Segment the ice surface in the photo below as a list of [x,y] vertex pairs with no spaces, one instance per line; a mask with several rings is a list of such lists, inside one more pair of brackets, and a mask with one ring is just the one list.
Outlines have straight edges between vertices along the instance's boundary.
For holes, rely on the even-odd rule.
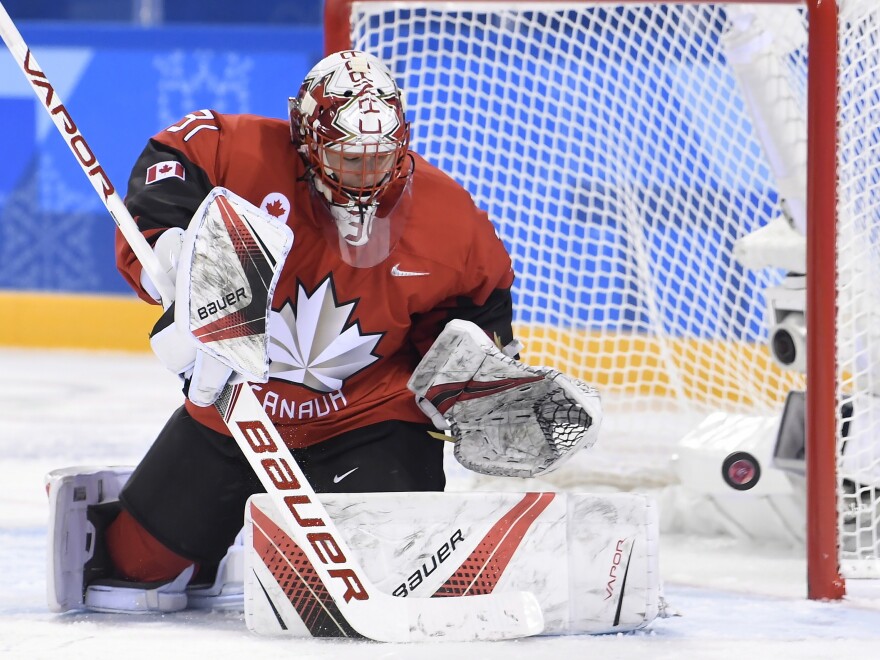
[[[343,658],[355,660],[481,658],[487,660],[588,658],[697,659],[876,658],[880,647],[880,601],[853,596],[838,604],[806,601],[804,549],[769,545],[746,545],[733,539],[664,535],[661,542],[661,569],[670,606],[682,616],[656,621],[648,631],[620,636],[541,638],[499,643],[386,645],[376,643],[260,638],[248,632],[240,614],[191,612],[151,617],[73,613],[54,615],[45,608],[45,583],[47,503],[42,479],[49,470],[73,465],[137,463],[172,410],[182,402],[178,381],[149,355],[0,349],[0,618],[0,658],[66,660],[116,658],[208,658],[212,660],[279,657],[301,660]],[[450,479],[452,488],[492,488],[498,485],[474,478],[450,464]]]

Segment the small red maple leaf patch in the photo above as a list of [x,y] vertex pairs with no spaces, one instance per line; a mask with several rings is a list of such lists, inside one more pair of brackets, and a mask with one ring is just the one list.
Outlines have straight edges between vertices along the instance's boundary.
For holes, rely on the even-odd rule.
[[284,214],[285,210],[283,205],[280,201],[276,200],[271,202],[266,205],[266,211],[272,216],[278,218]]
[[159,169],[159,172],[163,174],[168,173],[172,169],[170,165],[167,164],[165,165]]

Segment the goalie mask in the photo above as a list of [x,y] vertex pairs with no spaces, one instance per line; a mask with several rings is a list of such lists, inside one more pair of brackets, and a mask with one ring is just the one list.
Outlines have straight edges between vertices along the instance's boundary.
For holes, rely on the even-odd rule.
[[408,157],[409,125],[406,121],[403,94],[388,69],[374,56],[358,51],[341,51],[323,59],[308,73],[296,97],[289,99],[291,137],[306,165],[313,193],[318,202],[313,205],[317,216],[327,218],[328,235],[339,247],[343,257],[351,265],[369,267],[386,259],[402,230],[403,209],[400,201],[407,196],[411,166]]

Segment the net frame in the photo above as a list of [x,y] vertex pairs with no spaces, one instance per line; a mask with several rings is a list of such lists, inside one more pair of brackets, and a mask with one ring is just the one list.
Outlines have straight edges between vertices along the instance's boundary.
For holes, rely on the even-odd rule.
[[[838,146],[837,139],[839,12],[837,3],[824,0],[748,0],[739,4],[783,4],[804,7],[809,18],[808,51],[807,128],[808,133],[806,223],[808,277],[806,287],[808,338],[823,338],[807,342],[806,394],[807,492],[807,543],[808,597],[812,599],[840,599],[845,593],[845,581],[841,575],[838,551],[838,509],[837,440],[838,425],[837,386],[838,378],[836,309],[837,305],[837,262],[836,239],[838,229],[837,206]],[[383,0],[325,0],[325,53],[352,47],[350,21],[353,5]],[[733,4],[700,0],[679,0],[673,3],[663,3],[650,0],[602,0],[559,2],[555,0],[532,0],[529,4],[550,8],[577,5],[637,5],[668,4],[682,5]],[[421,4],[485,6],[512,5],[504,0],[481,0],[477,2],[457,2],[453,0],[422,0]],[[392,2],[384,1],[387,6],[406,6],[406,1]]]

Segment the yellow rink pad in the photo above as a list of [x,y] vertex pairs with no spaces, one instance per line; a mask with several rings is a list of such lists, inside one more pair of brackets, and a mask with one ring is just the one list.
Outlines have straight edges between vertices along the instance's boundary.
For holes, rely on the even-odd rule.
[[149,351],[149,332],[161,313],[161,307],[148,304],[132,296],[85,295],[0,291],[0,345],[18,347],[35,347],[132,351]]
[[518,325],[515,329],[516,335],[525,346],[521,356],[527,363],[552,367],[604,390],[654,397],[672,397],[709,403],[731,402],[747,406],[780,404],[789,391],[805,389],[804,375],[781,369],[773,360],[767,344],[681,337],[653,337],[645,335],[587,331],[573,331],[543,326]]
[[[527,363],[552,367],[604,390],[660,397],[676,397],[708,402],[734,402],[747,405],[780,403],[788,391],[805,388],[803,375],[782,370],[774,363],[765,344],[587,331],[578,331],[520,324],[515,327],[515,333],[525,346],[521,356]],[[160,314],[160,307],[147,304],[133,296],[83,295],[0,291],[0,345],[9,346],[134,351],[149,351],[148,333]]]

